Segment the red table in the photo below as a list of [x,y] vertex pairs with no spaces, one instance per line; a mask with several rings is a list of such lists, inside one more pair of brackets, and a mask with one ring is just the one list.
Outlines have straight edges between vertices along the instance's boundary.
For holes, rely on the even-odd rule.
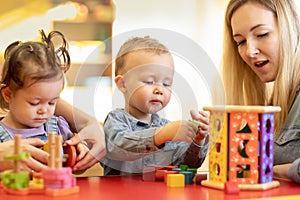
[[[300,199],[300,185],[298,185],[288,181],[280,180],[280,187],[264,191],[242,191],[238,194],[233,194],[229,195],[224,193],[224,191],[205,187],[200,185],[193,184],[191,185],[187,185],[183,188],[173,188],[167,187],[165,183],[161,181],[151,182],[144,182],[139,174],[132,176],[121,176],[99,177],[77,178],[77,185],[81,188],[79,193],[66,196],[55,197],[55,199],[64,200],[107,200],[134,200],[132,199],[155,200],[161,199],[164,200],[179,200],[183,199],[185,200],[189,199],[193,200],[212,199],[216,200],[231,199],[267,198],[276,197],[280,197],[280,199],[292,199],[293,196],[296,199]],[[44,200],[53,199],[53,197],[42,195],[34,195],[32,194],[24,196],[16,196],[7,194],[2,190],[0,190],[0,199],[3,200]]]

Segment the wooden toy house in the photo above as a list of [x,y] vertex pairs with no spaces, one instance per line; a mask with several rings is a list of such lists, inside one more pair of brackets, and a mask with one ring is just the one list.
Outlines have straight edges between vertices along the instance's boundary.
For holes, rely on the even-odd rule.
[[273,158],[274,116],[275,112],[280,112],[281,108],[273,106],[224,106],[209,106],[203,109],[210,112],[210,134],[209,167],[209,180],[202,181],[202,185],[220,189],[224,189],[225,182],[237,182],[240,189],[255,189],[262,190],[279,186],[279,182],[273,180]]

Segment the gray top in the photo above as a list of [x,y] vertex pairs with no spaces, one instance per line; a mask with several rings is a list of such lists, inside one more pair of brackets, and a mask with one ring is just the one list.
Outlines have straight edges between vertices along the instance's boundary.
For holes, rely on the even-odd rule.
[[282,132],[274,144],[274,165],[284,164],[288,163],[292,163],[292,167],[289,170],[288,175],[294,182],[300,183],[300,168],[299,170],[300,164],[300,102],[299,87],[296,95],[295,100],[289,113],[285,124]]

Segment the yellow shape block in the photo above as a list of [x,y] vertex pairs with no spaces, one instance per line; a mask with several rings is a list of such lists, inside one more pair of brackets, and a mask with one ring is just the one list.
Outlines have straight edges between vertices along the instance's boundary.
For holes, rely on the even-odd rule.
[[167,186],[170,187],[184,187],[185,185],[185,176],[182,174],[168,174],[167,177]]

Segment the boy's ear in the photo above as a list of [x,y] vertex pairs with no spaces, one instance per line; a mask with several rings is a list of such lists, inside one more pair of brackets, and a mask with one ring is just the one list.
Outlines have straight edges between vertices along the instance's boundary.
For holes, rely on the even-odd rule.
[[117,75],[114,80],[115,80],[115,83],[120,91],[123,93],[127,91],[126,90],[124,79],[122,75]]
[[9,103],[11,98],[12,93],[9,87],[6,87],[1,89],[1,94],[6,102]]

